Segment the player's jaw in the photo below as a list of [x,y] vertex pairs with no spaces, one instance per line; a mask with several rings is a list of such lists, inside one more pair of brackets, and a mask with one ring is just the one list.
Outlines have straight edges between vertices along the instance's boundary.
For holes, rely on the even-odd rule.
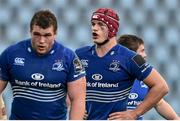
[[105,42],[103,41],[106,41],[108,39],[106,35],[101,33],[96,32],[92,32],[92,34],[93,42],[98,45],[102,45],[100,44]]
[[139,45],[138,49],[135,51],[140,55],[146,60],[147,56],[145,51],[145,47],[144,44],[140,44],[142,45]]
[[53,26],[51,26],[45,29],[38,26],[34,25],[32,30],[31,33],[32,39],[31,41],[32,47],[36,52],[39,55],[43,55],[49,52],[53,45],[56,37],[56,32],[54,32],[54,30]]
[[32,47],[36,52],[38,55],[43,55],[49,52],[52,47],[52,46],[54,42],[52,43],[43,43],[35,42],[35,40],[33,41],[32,39]]
[[47,53],[48,51],[49,53],[50,47],[47,46],[49,45],[37,45],[36,48],[36,52],[41,55],[43,55]]
[[101,21],[97,20],[92,20],[91,25],[92,23],[92,38],[94,43],[100,45],[103,43],[104,43],[104,41],[108,39],[108,28],[106,24]]

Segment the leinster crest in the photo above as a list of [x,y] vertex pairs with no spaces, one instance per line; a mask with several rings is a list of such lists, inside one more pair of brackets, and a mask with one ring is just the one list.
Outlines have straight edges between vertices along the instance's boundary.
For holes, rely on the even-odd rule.
[[119,61],[115,60],[112,60],[114,61],[110,64],[109,69],[110,70],[114,72],[116,72],[120,70],[120,65]]
[[60,71],[64,70],[63,64],[62,60],[60,60],[56,61],[53,65],[52,70]]

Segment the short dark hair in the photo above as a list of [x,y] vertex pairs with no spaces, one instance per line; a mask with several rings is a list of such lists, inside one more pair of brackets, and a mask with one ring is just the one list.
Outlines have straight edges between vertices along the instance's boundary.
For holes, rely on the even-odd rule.
[[144,44],[144,42],[141,38],[134,35],[130,35],[127,34],[120,36],[117,41],[118,43],[126,47],[131,50],[136,52],[140,45],[143,44]]
[[54,14],[49,10],[39,10],[41,11],[37,11],[32,18],[30,24],[30,31],[32,31],[33,27],[33,25],[35,25],[39,26],[44,29],[45,29],[51,26],[52,25],[54,29],[55,34],[57,30],[57,20]]

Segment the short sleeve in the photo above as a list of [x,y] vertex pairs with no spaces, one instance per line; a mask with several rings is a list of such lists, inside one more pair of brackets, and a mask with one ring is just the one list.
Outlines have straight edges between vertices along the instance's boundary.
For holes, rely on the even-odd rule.
[[70,68],[68,78],[68,82],[77,80],[82,77],[85,76],[85,70],[82,65],[80,60],[75,53],[73,53],[72,58],[70,65]]
[[141,80],[143,81],[151,72],[153,67],[144,60],[140,55],[137,54],[133,56],[130,60],[129,66],[130,72],[134,78],[138,78],[136,79]]
[[10,76],[9,77],[9,72],[8,69],[9,71],[8,67],[9,69],[8,61],[8,57],[7,50],[3,52],[0,56],[0,80],[7,81],[9,80]]

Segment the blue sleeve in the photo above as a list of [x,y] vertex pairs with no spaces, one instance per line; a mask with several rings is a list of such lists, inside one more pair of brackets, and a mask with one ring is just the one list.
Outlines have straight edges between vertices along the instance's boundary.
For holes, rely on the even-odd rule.
[[71,62],[70,63],[70,68],[68,78],[68,82],[74,81],[84,76],[85,76],[85,70],[82,65],[81,62],[75,53],[73,53]]
[[137,54],[133,56],[130,60],[129,66],[130,72],[134,78],[138,78],[136,79],[141,80],[143,81],[151,72],[153,67],[146,62],[140,55]]
[[7,50],[5,50],[0,56],[0,80],[7,81],[11,78],[10,77],[9,74],[10,76],[8,69],[9,71],[8,58]]

